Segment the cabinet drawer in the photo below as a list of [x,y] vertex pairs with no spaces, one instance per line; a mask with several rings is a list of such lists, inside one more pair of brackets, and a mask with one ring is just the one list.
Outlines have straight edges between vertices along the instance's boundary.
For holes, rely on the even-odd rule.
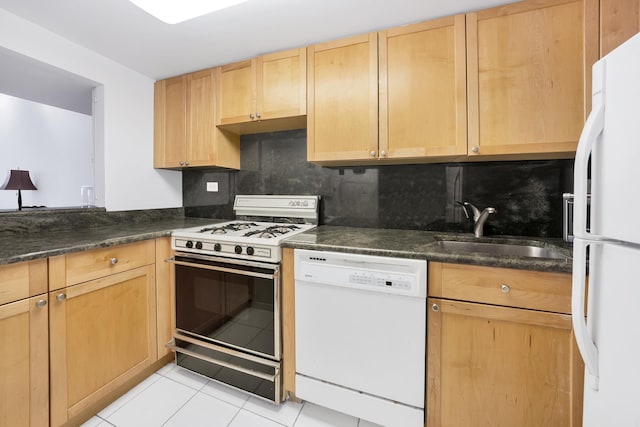
[[80,283],[150,264],[155,263],[155,240],[150,240],[74,253],[50,258],[49,263],[49,289],[53,290]]
[[46,292],[47,286],[47,259],[36,260],[0,266],[0,305],[6,303],[15,301]]
[[571,313],[571,274],[531,271],[457,264],[429,263],[429,296],[466,301],[563,313]]

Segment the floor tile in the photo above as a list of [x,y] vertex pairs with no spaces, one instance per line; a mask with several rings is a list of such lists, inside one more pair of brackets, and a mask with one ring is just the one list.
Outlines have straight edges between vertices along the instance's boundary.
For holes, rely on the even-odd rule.
[[167,372],[164,376],[194,389],[199,390],[210,380],[203,376],[186,369],[179,366],[176,366],[175,368]]
[[161,378],[161,376],[154,373],[143,381],[134,387],[126,393],[98,413],[101,418],[106,419],[111,415],[146,389]]
[[200,391],[204,393],[217,398],[238,407],[242,407],[246,402],[250,396],[246,392],[240,391],[215,381],[209,381]]
[[186,426],[193,427],[227,427],[236,414],[240,411],[240,408],[200,392],[192,398],[175,414],[168,421],[163,427],[182,427]]
[[165,375],[170,371],[176,367],[175,362],[171,362],[169,363],[168,363],[157,371],[156,372],[157,374],[165,376],[163,375]]
[[98,417],[99,416],[94,416],[83,424],[82,423],[81,427],[96,427],[104,421],[104,420]]
[[242,408],[290,427],[294,424],[302,408],[302,404],[290,401],[283,402],[282,404],[278,405],[273,404],[254,397],[251,397]]
[[316,405],[308,403],[305,403],[293,427],[358,427],[358,419],[354,417]]
[[253,413],[245,410],[240,410],[239,412],[228,427],[282,427],[282,425]]
[[113,414],[106,419],[119,427],[161,426],[166,421],[198,392],[191,388],[161,376],[160,379],[155,382],[144,391],[136,396]]
[[368,421],[361,419],[359,421],[358,427],[384,427],[384,426]]

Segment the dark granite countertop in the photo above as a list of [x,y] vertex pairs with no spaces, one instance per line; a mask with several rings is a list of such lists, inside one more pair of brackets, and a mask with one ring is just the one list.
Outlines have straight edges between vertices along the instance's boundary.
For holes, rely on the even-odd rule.
[[86,250],[167,236],[175,229],[198,226],[223,221],[209,218],[186,218],[182,217],[137,223],[119,223],[88,228],[80,228],[73,230],[65,230],[10,234],[0,235],[0,265]]
[[[555,272],[570,273],[572,269],[571,246],[560,239],[544,238],[514,237],[508,236],[475,238],[472,234],[461,234],[411,230],[362,228],[335,226],[321,226],[304,233],[291,237],[283,242],[284,247],[315,250],[359,253],[372,255],[424,259],[436,261]],[[564,255],[565,259],[535,258],[509,255],[497,255],[459,250],[444,250],[437,245],[439,240],[474,241],[527,245],[550,248]]]

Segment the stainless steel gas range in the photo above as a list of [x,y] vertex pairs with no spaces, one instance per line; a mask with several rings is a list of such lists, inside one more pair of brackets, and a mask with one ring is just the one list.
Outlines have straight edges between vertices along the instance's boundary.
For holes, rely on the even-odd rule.
[[247,391],[276,403],[281,403],[281,275],[280,270],[281,252],[280,243],[287,238],[317,226],[319,210],[319,196],[258,196],[240,195],[235,198],[234,209],[237,220],[173,231],[171,244],[176,252],[172,261],[175,265],[176,330],[170,346],[176,353],[176,364],[237,388]]

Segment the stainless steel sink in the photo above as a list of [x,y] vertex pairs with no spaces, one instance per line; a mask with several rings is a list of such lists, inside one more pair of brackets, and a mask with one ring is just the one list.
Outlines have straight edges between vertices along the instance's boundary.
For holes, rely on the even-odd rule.
[[556,259],[568,260],[569,256],[556,249],[527,245],[465,241],[454,241],[445,240],[434,243],[439,248],[446,251],[467,252],[483,253],[493,255],[501,255],[521,257]]

